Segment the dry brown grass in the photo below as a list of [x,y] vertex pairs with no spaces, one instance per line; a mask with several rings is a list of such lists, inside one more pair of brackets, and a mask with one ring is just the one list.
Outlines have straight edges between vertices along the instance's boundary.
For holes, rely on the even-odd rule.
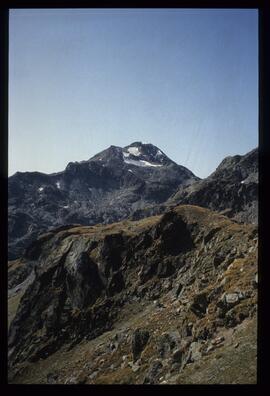
[[[256,379],[257,365],[256,361],[257,353],[256,349],[257,339],[257,321],[256,317],[242,323],[236,331],[231,337],[227,337],[228,341],[226,344],[208,355],[203,357],[200,361],[200,369],[198,370],[195,364],[187,365],[184,371],[174,379],[174,383],[181,384],[256,384]],[[237,342],[239,345],[237,349],[234,347]]]
[[8,270],[9,272],[14,270],[20,267],[22,264],[20,259],[16,259],[16,260],[9,261],[8,264]]
[[150,227],[155,224],[160,220],[161,216],[153,216],[140,220],[136,221],[126,220],[121,222],[109,224],[108,225],[98,224],[94,226],[86,226],[74,227],[67,230],[63,231],[63,234],[76,236],[77,235],[91,236],[93,235],[102,237],[106,235],[111,235],[116,234],[120,232],[124,232],[128,235],[134,235]]
[[21,299],[24,293],[24,290],[19,291],[19,292],[8,299],[8,327],[15,316],[16,313]]

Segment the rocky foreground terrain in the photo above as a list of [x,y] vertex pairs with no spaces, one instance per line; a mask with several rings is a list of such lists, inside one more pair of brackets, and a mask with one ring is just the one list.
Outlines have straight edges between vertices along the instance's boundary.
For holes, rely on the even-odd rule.
[[43,234],[26,249],[22,257],[9,262],[9,383],[84,384],[234,384],[256,383],[257,329],[257,257],[258,237],[256,225],[239,223],[209,209],[193,205],[178,205],[162,214],[135,221],[127,220],[110,224],[64,226]]

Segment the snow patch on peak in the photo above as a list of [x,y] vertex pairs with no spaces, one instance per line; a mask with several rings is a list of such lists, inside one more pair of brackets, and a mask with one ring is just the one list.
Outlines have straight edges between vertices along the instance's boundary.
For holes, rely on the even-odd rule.
[[162,156],[163,155],[161,151],[159,149],[156,154],[156,156]]
[[60,181],[56,182],[56,185],[59,190],[60,188],[60,182],[58,182]]
[[124,157],[124,162],[128,164],[129,164],[142,167],[159,167],[164,165],[158,164],[154,164],[144,160],[140,160],[126,159]]
[[44,189],[44,187],[39,187],[38,190],[40,192],[42,192]]
[[156,164],[150,163],[147,161],[141,160],[140,163],[141,161],[144,165],[144,166],[159,167],[164,165],[161,164]]
[[132,147],[134,146],[130,147],[126,150],[129,152],[129,153],[135,156],[140,156],[141,154],[141,153],[138,147]]

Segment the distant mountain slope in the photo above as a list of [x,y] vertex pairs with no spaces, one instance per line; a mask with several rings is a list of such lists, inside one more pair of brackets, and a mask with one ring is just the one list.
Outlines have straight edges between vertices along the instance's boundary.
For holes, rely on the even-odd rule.
[[238,155],[225,158],[214,172],[207,178],[199,181],[186,188],[180,187],[179,191],[170,198],[167,202],[168,205],[181,204],[189,204],[202,206],[225,214],[229,217],[233,218],[238,221],[257,224],[258,220],[258,150],[257,148],[244,155]]
[[14,259],[20,256],[24,250],[40,233],[59,226],[76,223],[84,225],[90,225],[98,223],[111,223],[128,217],[138,210],[164,203],[181,186],[187,186],[200,179],[185,167],[178,165],[167,157],[162,151],[153,145],[136,142],[123,148],[114,146],[108,148],[87,161],[69,163],[64,171],[48,175],[37,172],[18,172],[9,178],[9,258]]

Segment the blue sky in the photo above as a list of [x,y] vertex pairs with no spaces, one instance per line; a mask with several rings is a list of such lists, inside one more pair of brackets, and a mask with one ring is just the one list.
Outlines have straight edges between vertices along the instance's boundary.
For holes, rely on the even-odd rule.
[[84,9],[61,10],[51,9],[21,10],[10,10],[9,87],[9,175],[19,171],[38,171],[49,173],[63,170],[68,162],[85,160],[111,145],[125,146],[135,141],[151,142],[164,151],[171,159],[187,167],[200,177],[207,177],[218,165],[225,156],[245,153],[258,145],[258,15],[257,10],[141,9]]

